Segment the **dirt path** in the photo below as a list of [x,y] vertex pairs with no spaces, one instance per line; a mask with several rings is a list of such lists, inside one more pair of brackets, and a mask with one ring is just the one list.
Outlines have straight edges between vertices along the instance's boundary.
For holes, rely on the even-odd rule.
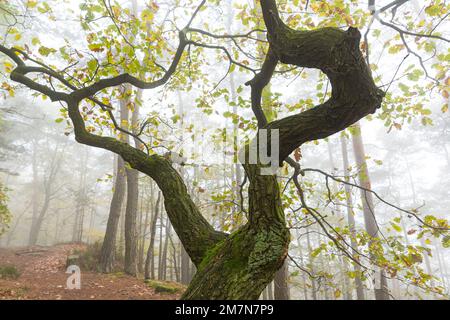
[[154,289],[146,285],[142,280],[120,274],[114,274],[108,275],[81,271],[81,290],[66,290],[66,282],[69,275],[65,273],[66,258],[74,249],[82,249],[83,245],[70,245],[60,245],[52,247],[41,247],[23,248],[12,250],[0,249],[0,266],[12,265],[21,273],[17,279],[0,279],[0,299],[34,299],[57,300],[107,300],[111,299],[126,300],[150,300],[173,299],[179,298],[179,294],[157,294]]

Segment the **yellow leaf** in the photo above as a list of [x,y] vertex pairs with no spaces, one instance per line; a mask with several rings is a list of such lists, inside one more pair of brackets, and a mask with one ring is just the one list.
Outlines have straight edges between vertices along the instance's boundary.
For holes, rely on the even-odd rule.
[[26,4],[26,5],[28,8],[32,8],[36,7],[37,3],[37,1],[35,0],[28,0]]
[[449,94],[447,90],[442,90],[442,96],[447,99],[449,98]]
[[341,290],[337,289],[336,289],[334,293],[334,295],[336,299],[340,298],[342,294]]

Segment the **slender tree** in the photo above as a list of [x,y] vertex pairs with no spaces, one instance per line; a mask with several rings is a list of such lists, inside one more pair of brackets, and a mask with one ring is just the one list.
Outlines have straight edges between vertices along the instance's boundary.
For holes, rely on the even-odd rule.
[[[352,248],[353,254],[356,255],[357,242],[356,241],[355,218],[354,207],[352,195],[350,186],[347,183],[345,186],[345,192],[347,212],[347,222],[349,227],[351,240],[350,241]],[[347,142],[345,136],[341,135],[340,139],[341,145],[341,149],[343,160],[343,167],[345,180],[348,182],[350,180],[349,175],[350,163],[349,165]],[[363,283],[361,279],[361,268],[359,264],[355,264],[354,269],[356,275],[355,278],[356,294],[357,300],[365,300],[364,292],[364,288]]]
[[[379,240],[379,227],[376,219],[372,193],[365,191],[371,189],[370,178],[366,160],[360,124],[356,123],[353,127],[354,131],[352,135],[353,149],[357,167],[358,167],[358,177],[359,185],[366,190],[360,189],[366,231],[371,238],[369,245],[372,261],[377,261],[378,259],[376,251],[382,250],[380,241]],[[378,270],[375,270],[375,281],[374,288],[376,300],[389,300],[389,293],[385,273],[383,269],[379,268]]]

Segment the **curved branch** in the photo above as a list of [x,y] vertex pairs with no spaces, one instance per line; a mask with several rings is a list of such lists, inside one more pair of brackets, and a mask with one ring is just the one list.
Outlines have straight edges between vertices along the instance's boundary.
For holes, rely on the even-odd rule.
[[259,128],[265,127],[267,124],[267,120],[265,115],[261,107],[261,99],[263,90],[267,85],[270,81],[272,77],[276,67],[278,63],[277,59],[270,48],[260,71],[254,78],[246,83],[246,85],[251,87],[251,97],[252,109],[257,119]]
[[279,129],[280,139],[280,162],[285,160],[291,152],[304,143],[313,140],[325,138],[344,129],[369,114],[375,112],[380,106],[385,93],[375,86],[369,69],[359,48],[361,35],[358,29],[350,27],[346,32],[336,28],[323,28],[311,31],[298,31],[290,28],[281,21],[277,9],[275,0],[261,0],[261,5],[268,32],[268,39],[274,54],[280,62],[301,67],[314,68],[319,69],[327,75],[332,87],[332,94],[330,99],[319,105],[302,113],[271,122],[265,128],[270,129]]
[[73,93],[74,98],[80,101],[91,96],[100,91],[108,88],[118,86],[127,83],[132,85],[140,89],[153,89],[163,85],[168,81],[175,72],[183,54],[185,48],[188,43],[185,30],[181,30],[179,33],[180,42],[170,66],[161,78],[157,80],[149,82],[139,79],[127,73],[114,77],[103,79],[91,85],[81,89]]
[[442,231],[450,231],[449,228],[433,226],[427,223],[419,216],[414,211],[404,209],[393,204],[385,200],[376,192],[372,190],[356,184],[338,178],[319,169],[306,168],[301,170],[304,172],[314,172],[319,173],[323,175],[327,178],[329,178],[337,182],[354,187],[362,190],[366,193],[371,193],[383,203],[397,210],[407,214],[414,217],[423,225],[431,229]]

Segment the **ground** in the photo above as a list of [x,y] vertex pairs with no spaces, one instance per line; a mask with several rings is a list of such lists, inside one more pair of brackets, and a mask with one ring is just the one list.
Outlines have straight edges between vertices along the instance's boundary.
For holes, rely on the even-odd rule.
[[160,293],[159,286],[145,284],[143,280],[121,274],[104,274],[81,271],[81,290],[66,290],[66,282],[69,275],[65,273],[67,257],[76,250],[83,250],[85,246],[77,244],[65,244],[51,247],[42,247],[38,246],[25,248],[5,249],[0,248],[0,267],[7,267],[14,266],[21,274],[15,279],[10,278],[6,280],[0,276],[0,299],[51,300],[148,300],[178,299],[182,293]]

